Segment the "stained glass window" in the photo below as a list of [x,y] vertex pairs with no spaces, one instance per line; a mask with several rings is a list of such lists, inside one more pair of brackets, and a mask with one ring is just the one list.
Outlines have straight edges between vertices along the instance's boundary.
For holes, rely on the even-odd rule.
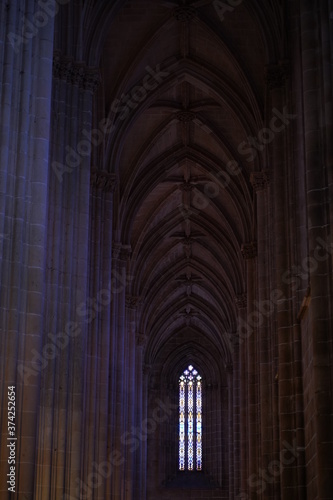
[[179,380],[179,470],[183,471],[186,469],[190,471],[196,470],[199,471],[202,469],[202,379],[197,370],[191,364],[184,371]]

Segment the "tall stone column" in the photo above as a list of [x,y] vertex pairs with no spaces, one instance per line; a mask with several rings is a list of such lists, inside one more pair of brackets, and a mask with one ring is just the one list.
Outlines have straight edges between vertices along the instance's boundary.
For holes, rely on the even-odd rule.
[[[135,418],[136,426],[139,426],[143,421],[143,396],[144,386],[143,388],[144,377],[143,368],[144,352],[147,339],[146,335],[142,333],[136,333],[136,352],[135,375]],[[146,494],[146,473],[147,469],[146,458],[147,441],[143,441],[136,452],[135,458],[134,495],[133,500],[138,497],[138,500],[145,500]]]
[[[92,108],[92,96],[98,82],[98,72],[75,62],[69,58],[56,54],[53,63],[52,128],[49,171],[47,261],[45,319],[45,332],[43,342],[43,353],[47,359],[42,376],[42,398],[40,403],[36,492],[36,498],[56,498],[64,494],[75,497],[79,490],[81,475],[84,427],[85,381],[87,370],[86,361],[88,330],[95,313],[93,304],[87,304],[89,267],[88,252],[89,220],[90,171]],[[44,467],[45,463],[50,464],[50,468]]]
[[109,411],[110,387],[112,378],[110,320],[111,322],[112,282],[113,273],[112,262],[113,204],[113,194],[116,182],[116,175],[94,169],[91,173],[90,220],[90,250],[89,297],[87,303],[93,312],[89,326],[87,349],[87,371],[89,375],[86,380],[85,391],[85,419],[83,465],[83,479],[91,478],[87,486],[91,489],[94,476],[94,499],[105,499],[108,481],[112,474],[110,451],[108,447],[108,433]]
[[[328,2],[303,0],[300,22],[301,30],[303,86],[305,153],[305,169],[307,185],[307,199],[309,258],[317,260],[317,267],[310,273],[311,299],[309,310],[310,318],[309,333],[312,346],[312,374],[311,395],[314,403],[313,428],[315,444],[314,456],[316,467],[315,475],[316,491],[319,498],[329,498],[333,489],[333,464],[331,459],[333,451],[332,378],[332,264],[331,254],[327,259],[316,258],[320,240],[326,242],[329,249],[332,244],[332,227],[330,226],[327,176],[331,182],[332,170],[327,167],[332,166],[332,137],[328,134],[332,128],[332,88],[328,93],[328,86],[332,76],[332,44],[327,25],[331,10]],[[328,76],[329,80],[325,82],[322,75]]]
[[256,342],[258,321],[254,311],[254,302],[256,295],[256,265],[255,260],[257,256],[257,245],[255,241],[243,244],[241,249],[243,257],[246,261],[247,283],[247,310],[246,325],[247,333],[245,342],[246,348],[247,383],[247,397],[248,401],[247,412],[247,430],[248,448],[249,452],[248,457],[248,482],[247,489],[249,493],[249,498],[253,499],[257,499],[257,492],[249,485],[250,477],[257,474],[258,470],[258,465],[257,450],[259,436],[257,426],[258,412],[258,391],[257,368],[257,355]]
[[247,418],[248,408],[247,385],[247,349],[246,345],[247,332],[244,331],[243,326],[246,325],[247,313],[247,294],[240,294],[235,299],[236,306],[238,311],[238,329],[235,341],[236,347],[238,343],[239,357],[239,397],[240,441],[240,485],[237,485],[236,493],[247,492],[249,472],[248,465],[249,461],[248,456],[248,423]]
[[236,498],[239,491],[240,485],[241,456],[240,439],[240,359],[239,342],[234,346],[233,361],[232,365],[230,368],[230,373],[231,381],[230,383],[233,396],[233,407],[228,409],[232,419],[232,423],[230,441],[231,452],[233,457],[233,479],[231,491],[231,496]]
[[[148,444],[146,441],[141,448],[140,458],[142,470],[141,483],[142,498],[140,500],[147,500],[148,484]],[[143,361],[142,370],[142,410],[141,415],[143,419],[147,418],[148,410],[149,388],[149,374],[152,366],[145,364]]]
[[[251,181],[255,195],[256,213],[257,218],[256,222],[258,241],[257,278],[258,282],[257,299],[255,309],[259,317],[257,342],[258,356],[257,370],[258,374],[258,392],[260,407],[260,437],[261,443],[259,461],[261,469],[267,471],[271,461],[280,459],[278,451],[274,453],[273,414],[273,395],[274,379],[276,372],[275,360],[271,358],[273,341],[271,324],[276,312],[276,304],[271,299],[271,290],[269,275],[270,250],[269,229],[270,220],[269,215],[270,196],[269,179],[269,172],[266,170],[258,172],[252,172]],[[264,498],[274,498],[274,488],[273,481],[278,482],[280,478],[275,478],[272,482],[270,478],[261,488]]]
[[[138,302],[138,297],[128,294],[126,296],[126,320],[127,342],[126,348],[127,398],[126,404],[128,411],[126,426],[129,431],[136,437],[137,441],[136,445],[140,448],[145,437],[145,428],[143,428],[142,421],[137,418],[136,397],[137,393],[136,366],[136,349],[137,339],[136,328],[137,324],[136,317]],[[125,500],[133,500],[140,496],[140,490],[135,482],[136,475],[135,470],[135,454],[137,450],[130,446],[126,446],[126,481]],[[131,429],[136,429],[134,433]]]
[[117,360],[119,355],[117,347],[119,341],[117,324],[118,320],[118,303],[119,295],[117,285],[117,277],[119,277],[119,259],[121,247],[121,243],[113,241],[111,246],[112,250],[112,282],[111,289],[112,295],[110,319],[109,330],[110,328],[110,361],[109,384],[108,424],[108,429],[107,448],[109,456],[109,461],[111,465],[111,474],[106,480],[106,495],[113,498],[114,493],[118,479],[118,470],[121,466],[123,462],[123,457],[120,450],[116,447],[116,419],[118,408],[116,393],[118,373]]
[[[228,473],[229,481],[229,496],[234,497],[235,481],[235,463],[238,463],[235,459],[236,451],[234,440],[236,421],[236,402],[234,386],[234,379],[235,375],[232,363],[227,367],[228,379],[228,406],[229,410],[228,414],[229,452],[229,456],[230,456]],[[220,483],[222,483],[222,476],[221,471],[218,470],[216,475],[219,477]],[[216,410],[216,414],[217,420],[219,417],[218,412]],[[216,431],[218,428],[218,422],[216,422]]]
[[[0,494],[1,498],[30,498],[34,496],[35,482],[36,442],[38,431],[38,409],[40,402],[40,380],[43,361],[39,359],[44,335],[45,274],[47,223],[48,185],[49,181],[48,158],[50,135],[50,125],[54,18],[45,14],[35,17],[37,2],[30,0],[24,2],[14,0],[10,2],[0,2],[1,29],[0,36],[0,209],[0,279],[1,283],[0,306],[0,348],[1,446],[0,468],[3,479]],[[15,465],[16,486],[13,495],[8,492],[7,473],[9,473],[7,440],[8,434],[8,386],[15,386],[16,408],[15,433],[16,438]]]
[[114,307],[112,311],[114,318],[112,326],[112,334],[115,338],[115,343],[113,344],[114,354],[114,371],[115,383],[113,384],[112,403],[114,406],[112,434],[113,434],[113,448],[119,452],[119,459],[114,470],[112,481],[112,497],[116,500],[122,500],[125,498],[127,485],[126,480],[126,459],[128,436],[129,429],[127,428],[128,416],[128,371],[127,371],[129,359],[127,350],[129,334],[126,327],[126,278],[128,278],[128,268],[130,253],[130,247],[117,242],[115,246],[117,253],[115,255],[114,268],[117,276],[122,278],[119,283],[115,282],[114,291]]
[[[271,118],[271,129],[274,134],[269,149],[271,157],[272,173],[271,194],[272,223],[274,227],[274,244],[272,254],[272,275],[276,279],[271,281],[279,297],[276,301],[276,329],[275,338],[278,361],[278,370],[276,376],[278,387],[278,408],[277,408],[279,432],[277,447],[279,452],[284,452],[286,445],[292,447],[296,437],[295,412],[294,360],[293,349],[294,334],[293,329],[293,296],[291,287],[284,277],[291,264],[293,233],[291,210],[291,177],[289,168],[292,164],[290,158],[290,144],[289,139],[291,135],[293,115],[289,100],[288,87],[288,73],[287,68],[283,63],[267,67],[267,84],[269,111]],[[278,498],[285,499],[297,496],[297,458],[293,456],[293,460],[282,468],[275,489],[280,489],[280,493],[276,492]]]

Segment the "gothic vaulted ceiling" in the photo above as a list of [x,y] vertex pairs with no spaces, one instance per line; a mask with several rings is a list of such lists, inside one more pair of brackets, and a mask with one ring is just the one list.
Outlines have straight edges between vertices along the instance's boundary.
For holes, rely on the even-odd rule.
[[116,174],[118,181],[117,194],[118,207],[114,224],[115,240],[131,246],[132,295],[139,297],[139,330],[148,336],[147,360],[151,362],[174,335],[185,332],[184,342],[188,342],[194,332],[199,333],[228,364],[230,357],[228,334],[236,329],[235,297],[245,292],[245,265],[240,248],[255,237],[253,196],[250,178],[252,171],[266,168],[265,148],[250,147],[248,137],[258,137],[265,114],[265,68],[267,64],[278,62],[281,49],[276,42],[281,28],[277,23],[280,15],[278,2],[245,1],[216,2],[201,0],[188,4],[169,1],[132,0],[127,2],[99,3],[99,10],[86,3],[86,36],[90,43],[87,57],[101,68],[102,81],[95,113],[95,124],[108,117],[109,128],[95,161],[104,169]]

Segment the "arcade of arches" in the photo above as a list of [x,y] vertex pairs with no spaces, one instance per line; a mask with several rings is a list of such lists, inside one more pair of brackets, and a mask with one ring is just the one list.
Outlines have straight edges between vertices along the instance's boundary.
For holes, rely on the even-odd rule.
[[[329,500],[333,493],[332,242],[333,206],[332,0],[38,0],[1,0],[0,5],[0,124],[1,380],[1,498],[25,500],[290,499]],[[194,415],[190,391],[184,395],[184,416],[179,415],[180,377],[191,364],[201,376]],[[179,470],[179,427],[184,417],[184,461],[201,446],[197,432],[202,418],[202,468]],[[13,387],[16,400],[14,467],[10,476],[8,437],[8,387]]]

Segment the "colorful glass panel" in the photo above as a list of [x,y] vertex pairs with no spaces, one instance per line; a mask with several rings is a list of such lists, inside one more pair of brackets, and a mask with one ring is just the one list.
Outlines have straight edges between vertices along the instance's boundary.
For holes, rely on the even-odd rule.
[[202,389],[201,382],[199,377],[197,377],[196,390],[196,469],[201,471],[202,467]]
[[202,378],[191,364],[184,371],[179,380],[179,470],[184,471],[187,463],[187,470],[192,471],[195,469],[199,471],[202,470]]
[[180,380],[179,397],[179,470],[185,470],[185,384],[184,380]]

